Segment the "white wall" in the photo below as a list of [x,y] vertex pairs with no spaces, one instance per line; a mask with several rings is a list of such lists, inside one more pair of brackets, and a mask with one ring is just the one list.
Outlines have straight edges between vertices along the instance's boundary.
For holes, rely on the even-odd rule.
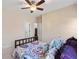
[[76,14],[77,13],[76,9],[76,5],[72,5],[68,7],[67,7],[54,11],[49,12],[43,15],[42,16],[42,39],[43,41],[47,41],[48,43],[48,39],[50,42],[53,38],[57,37],[61,37],[66,39],[72,36],[75,36],[76,38],[76,23],[77,19]]
[[8,8],[7,9],[3,9],[3,18],[2,22],[3,24],[2,25],[3,29],[2,27],[3,32],[2,30],[3,34],[1,35],[3,35],[2,40],[2,47],[3,45],[2,49],[3,51],[2,52],[3,54],[2,55],[3,59],[12,59],[11,56],[12,53],[14,49],[14,42],[16,39],[25,38],[25,30],[24,26],[25,26],[27,22],[31,23],[32,27],[31,30],[32,28],[31,34],[33,35],[34,34],[34,30],[33,23],[35,23],[35,18],[30,16],[31,15],[27,15],[24,13],[20,12],[15,9],[16,10]]

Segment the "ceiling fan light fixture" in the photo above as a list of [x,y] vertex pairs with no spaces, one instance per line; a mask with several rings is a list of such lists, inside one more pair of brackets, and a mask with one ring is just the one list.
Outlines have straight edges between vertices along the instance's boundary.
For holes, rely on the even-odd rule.
[[41,0],[37,2],[34,0],[25,0],[28,4],[30,6],[28,6],[24,8],[20,8],[23,9],[30,9],[31,14],[32,13],[37,10],[43,11],[45,9],[38,7],[45,2],[45,0]]
[[31,5],[30,8],[30,10],[35,11],[37,9],[36,5]]

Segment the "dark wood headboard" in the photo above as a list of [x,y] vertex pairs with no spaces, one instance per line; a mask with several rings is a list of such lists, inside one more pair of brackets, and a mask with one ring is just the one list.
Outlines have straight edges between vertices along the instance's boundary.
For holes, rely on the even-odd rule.
[[37,41],[38,40],[38,36],[33,37],[25,38],[23,39],[15,40],[15,48],[18,46],[25,44],[30,43],[34,41]]

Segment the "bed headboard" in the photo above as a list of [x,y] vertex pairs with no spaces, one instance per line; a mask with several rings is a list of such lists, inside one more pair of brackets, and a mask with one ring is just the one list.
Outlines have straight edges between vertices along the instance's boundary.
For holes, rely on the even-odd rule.
[[38,40],[38,36],[34,36],[36,37],[32,37],[21,39],[15,40],[15,48],[18,46],[25,44],[30,43],[34,41],[37,41]]

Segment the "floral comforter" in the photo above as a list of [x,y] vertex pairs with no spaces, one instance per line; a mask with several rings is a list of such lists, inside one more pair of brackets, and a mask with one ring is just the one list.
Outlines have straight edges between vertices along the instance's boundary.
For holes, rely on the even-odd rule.
[[39,42],[35,43],[37,42],[33,43],[29,43],[22,46],[18,46],[14,51],[13,53],[13,57],[16,59],[39,59],[39,55],[40,47],[44,45],[45,45],[45,43]]

